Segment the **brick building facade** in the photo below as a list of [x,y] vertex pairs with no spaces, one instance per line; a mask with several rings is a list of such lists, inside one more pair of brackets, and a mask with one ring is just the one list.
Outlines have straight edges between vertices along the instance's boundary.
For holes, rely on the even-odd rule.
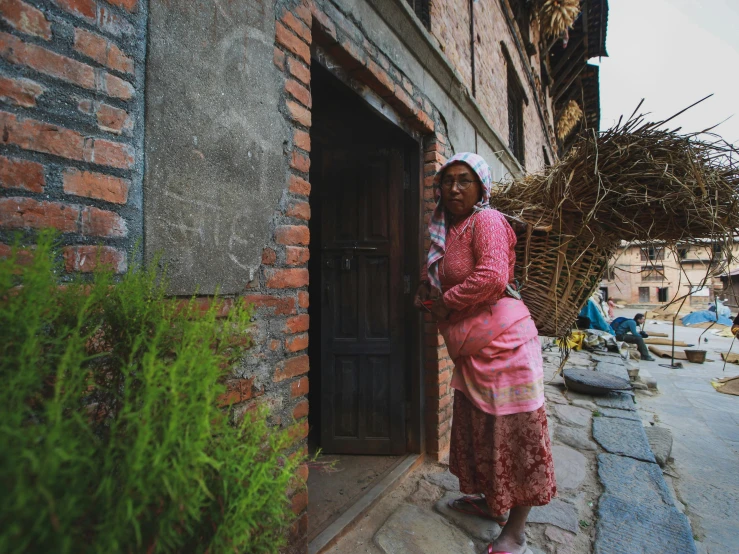
[[[324,440],[330,412],[361,435],[355,442],[381,451],[385,440],[394,453],[420,453],[440,460],[448,451],[452,409],[451,373],[453,364],[431,317],[420,317],[410,305],[428,244],[426,225],[434,207],[433,174],[454,151],[476,151],[486,158],[499,182],[542,167],[562,154],[569,143],[554,130],[567,102],[576,99],[585,115],[580,125],[598,128],[598,72],[586,60],[604,54],[606,2],[588,0],[569,35],[570,47],[542,35],[533,4],[522,0],[449,1],[353,0],[192,0],[186,3],[151,0],[0,0],[0,255],[14,235],[52,226],[61,231],[66,271],[89,272],[100,261],[123,272],[132,259],[161,252],[169,268],[173,295],[212,294],[217,290],[232,301],[256,304],[253,355],[235,370],[228,397],[238,415],[255,402],[268,402],[277,424],[295,427],[295,450],[305,449],[312,428]],[[385,191],[368,220],[364,210],[377,196],[321,197],[322,190],[351,190],[354,177]],[[296,552],[305,550],[307,492],[294,495]],[[339,340],[360,328],[366,335],[367,352],[340,353]],[[335,172],[362,145],[361,174]],[[347,305],[332,305],[329,295],[349,294]],[[364,227],[350,238],[355,213]],[[335,231],[346,237],[332,246],[327,235]],[[373,366],[382,377],[365,377]],[[352,390],[343,397],[338,382]]]

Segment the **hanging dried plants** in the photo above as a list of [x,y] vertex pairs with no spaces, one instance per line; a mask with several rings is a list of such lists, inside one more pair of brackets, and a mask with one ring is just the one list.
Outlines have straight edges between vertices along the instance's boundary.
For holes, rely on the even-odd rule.
[[582,119],[584,114],[578,103],[574,100],[570,100],[565,107],[560,116],[557,122],[557,136],[560,140],[564,140],[575,128]]
[[542,30],[545,36],[550,37],[559,37],[569,28],[571,28],[580,13],[580,0],[544,0],[539,10],[539,18]]

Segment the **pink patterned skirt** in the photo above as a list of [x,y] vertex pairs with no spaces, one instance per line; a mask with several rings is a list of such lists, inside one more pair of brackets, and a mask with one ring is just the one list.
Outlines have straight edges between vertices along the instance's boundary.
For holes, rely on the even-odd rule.
[[453,418],[450,451],[450,471],[459,478],[461,491],[466,494],[484,494],[491,514],[498,516],[517,506],[539,506],[548,504],[556,493],[556,484],[545,407],[541,406],[535,411],[496,416],[481,411],[460,391],[456,389],[454,397]]

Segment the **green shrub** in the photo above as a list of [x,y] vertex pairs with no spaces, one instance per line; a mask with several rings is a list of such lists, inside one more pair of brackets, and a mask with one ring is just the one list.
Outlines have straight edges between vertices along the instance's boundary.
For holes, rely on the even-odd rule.
[[267,429],[264,411],[251,413],[238,425],[217,407],[217,399],[226,389],[221,383],[232,362],[241,356],[251,310],[236,305],[222,318],[218,301],[206,309],[194,301],[178,302],[165,298],[165,286],[153,271],[135,267],[117,281],[110,272],[96,272],[92,279],[59,286],[53,235],[42,233],[34,250],[19,264],[17,246],[8,260],[0,260],[0,480],[0,552],[86,553],[151,552],[276,552],[292,515],[286,493],[300,459],[283,455],[291,440],[286,432]]

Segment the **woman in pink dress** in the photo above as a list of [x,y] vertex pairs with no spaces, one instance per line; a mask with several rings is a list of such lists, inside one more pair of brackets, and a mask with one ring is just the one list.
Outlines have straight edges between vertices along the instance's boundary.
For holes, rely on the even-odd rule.
[[469,494],[449,504],[453,509],[485,516],[504,524],[502,532],[488,548],[489,553],[526,553],[525,524],[531,507],[548,504],[557,491],[544,403],[543,366],[537,330],[527,308],[510,286],[514,275],[516,237],[503,215],[489,206],[492,181],[488,164],[474,153],[461,153],[452,157],[441,169],[435,179],[438,202],[430,223],[431,244],[427,262],[427,281],[420,284],[415,301],[418,307],[428,307],[437,318],[449,352],[455,364],[452,386],[455,390],[450,455],[450,471],[459,478],[461,492]]

